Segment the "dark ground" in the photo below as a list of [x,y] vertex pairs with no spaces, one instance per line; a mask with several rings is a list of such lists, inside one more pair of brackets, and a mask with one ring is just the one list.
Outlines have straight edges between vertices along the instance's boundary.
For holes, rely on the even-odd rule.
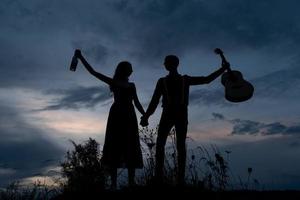
[[155,188],[138,187],[134,188],[125,188],[120,190],[114,191],[100,191],[95,194],[81,195],[78,194],[74,195],[62,195],[55,198],[53,200],[74,199],[112,199],[110,198],[127,199],[135,198],[144,199],[151,199],[156,200],[164,198],[169,200],[170,199],[198,199],[221,200],[225,199],[236,200],[271,200],[275,199],[292,200],[300,200],[300,191],[224,191],[222,192],[197,190],[192,188],[178,188],[174,187],[170,188]]

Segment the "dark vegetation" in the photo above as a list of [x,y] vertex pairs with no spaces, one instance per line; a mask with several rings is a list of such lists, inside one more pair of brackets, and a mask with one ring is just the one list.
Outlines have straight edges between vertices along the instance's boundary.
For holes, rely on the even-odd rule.
[[107,195],[121,195],[124,199],[124,195],[131,195],[140,194],[146,197],[157,197],[158,193],[168,197],[175,196],[180,193],[187,196],[198,195],[195,197],[214,199],[262,199],[268,198],[279,199],[300,199],[300,194],[296,191],[266,191],[257,179],[252,177],[253,169],[250,167],[244,171],[248,174],[246,181],[234,175],[229,166],[228,159],[230,151],[220,152],[216,146],[212,146],[209,150],[200,146],[190,150],[187,158],[186,175],[186,186],[180,187],[175,184],[177,167],[175,141],[176,141],[174,130],[171,131],[168,144],[166,148],[165,175],[163,185],[158,186],[153,183],[155,160],[155,145],[157,129],[152,129],[144,128],[140,130],[140,136],[144,157],[144,169],[137,171],[136,179],[137,185],[133,187],[127,187],[125,170],[119,169],[119,186],[117,190],[110,190],[110,178],[106,169],[101,163],[101,151],[98,144],[94,139],[90,139],[84,143],[80,144],[73,143],[74,149],[66,153],[65,160],[60,164],[61,168],[61,179],[56,180],[57,186],[51,186],[38,182],[31,186],[22,186],[16,182],[1,190],[0,195],[0,200],[6,200],[65,199],[91,199],[100,198]]

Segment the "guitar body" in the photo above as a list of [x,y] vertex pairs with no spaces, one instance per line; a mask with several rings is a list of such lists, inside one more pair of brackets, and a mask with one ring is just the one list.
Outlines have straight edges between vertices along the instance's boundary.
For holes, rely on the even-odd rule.
[[254,88],[252,84],[244,80],[243,77],[242,73],[238,71],[230,69],[230,65],[227,61],[221,49],[217,48],[214,50],[216,54],[220,55],[220,56],[222,60],[222,65],[225,64],[228,66],[227,72],[223,73],[221,80],[221,83],[224,85],[225,89],[225,97],[228,101],[233,102],[241,102],[245,101],[249,99],[253,96],[254,90]]
[[242,73],[238,71],[233,70],[229,72],[225,72],[222,76],[221,81],[225,88],[225,97],[228,101],[233,102],[241,102],[245,101],[249,99],[253,96],[254,88],[251,84],[243,79]]

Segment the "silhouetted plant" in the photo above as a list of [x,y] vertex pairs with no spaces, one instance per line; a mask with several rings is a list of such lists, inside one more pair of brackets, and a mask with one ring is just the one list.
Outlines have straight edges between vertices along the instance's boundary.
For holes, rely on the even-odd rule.
[[[212,146],[212,153],[211,153],[204,147],[199,146],[195,149],[190,150],[191,154],[188,160],[188,174],[190,178],[190,183],[192,186],[199,187],[209,190],[225,190],[229,183],[229,178],[228,173],[229,169],[228,164],[224,159],[221,153],[216,147]],[[214,154],[213,157],[211,154]]]
[[61,164],[63,177],[66,178],[66,182],[64,186],[64,191],[68,193],[68,192],[73,193],[91,193],[100,191],[105,189],[106,183],[106,174],[104,169],[101,163],[101,153],[99,148],[99,144],[93,139],[89,138],[87,142],[83,144],[76,144],[75,142],[71,141],[74,147],[74,151],[68,151],[66,156],[66,160]]
[[241,177],[239,175],[238,177],[239,181],[240,189],[245,190],[254,190],[256,191],[261,190],[263,189],[258,179],[254,178],[252,174],[253,174],[253,169],[252,167],[248,167],[247,172],[247,179],[243,181]]
[[165,178],[165,182],[170,185],[174,185],[176,182],[177,177],[178,173],[178,162],[177,157],[176,138],[176,131],[174,127],[170,132],[169,134],[169,138],[168,143],[166,146],[165,157],[164,174]]
[[6,200],[8,200],[13,199],[11,200],[21,199],[21,193],[19,191],[19,184],[18,182],[14,182],[10,184],[5,188],[6,189],[1,190],[0,195],[1,199]]
[[4,189],[0,190],[0,199],[3,200],[38,200],[42,199],[45,200],[49,200],[58,195],[61,193],[60,189],[55,187],[52,187],[40,181],[36,181],[33,185],[21,185],[20,182],[14,182],[10,184]]
[[140,138],[140,139],[142,143],[141,147],[144,159],[144,167],[142,171],[142,175],[140,178],[141,185],[142,184],[148,185],[153,179],[155,171],[155,151],[157,132],[157,128],[155,129],[150,129],[147,127],[145,127],[139,130]]
[[[142,171],[142,175],[140,179],[141,184],[145,185],[149,184],[153,180],[155,171],[155,151],[157,134],[158,126],[154,129],[150,129],[147,127],[140,129],[140,138],[142,145],[141,145],[143,153],[144,161],[144,167]],[[168,141],[166,147],[165,157],[164,174],[164,180],[166,184],[171,185],[175,184],[177,173],[177,157],[176,144],[175,129],[172,129],[169,134]]]
[[[188,179],[186,179],[187,184],[194,187],[211,190],[225,190],[229,183],[229,179],[228,172],[229,169],[228,164],[224,159],[222,155],[216,147],[212,146],[214,156],[212,156],[206,148],[200,147],[190,150],[190,154],[187,158],[187,162],[186,166]],[[144,155],[144,167],[141,178],[143,184],[147,185],[154,177],[155,165],[155,149],[157,133],[157,129],[150,129],[146,127],[140,130],[140,136],[142,144],[142,148]],[[178,162],[177,159],[176,142],[176,138],[175,129],[172,129],[169,135],[165,153],[164,180],[167,185],[175,185],[176,183]]]
[[252,169],[250,166],[247,171],[248,173],[248,175],[246,187],[247,191],[249,189],[249,185],[250,179],[252,173]]

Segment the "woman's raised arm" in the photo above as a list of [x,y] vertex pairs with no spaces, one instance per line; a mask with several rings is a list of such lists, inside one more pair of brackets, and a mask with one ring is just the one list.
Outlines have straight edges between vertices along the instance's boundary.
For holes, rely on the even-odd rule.
[[75,52],[76,57],[79,59],[88,71],[91,74],[100,80],[108,84],[108,85],[112,85],[114,81],[113,80],[113,79],[98,72],[94,70],[91,66],[82,55],[80,50],[77,49]]

